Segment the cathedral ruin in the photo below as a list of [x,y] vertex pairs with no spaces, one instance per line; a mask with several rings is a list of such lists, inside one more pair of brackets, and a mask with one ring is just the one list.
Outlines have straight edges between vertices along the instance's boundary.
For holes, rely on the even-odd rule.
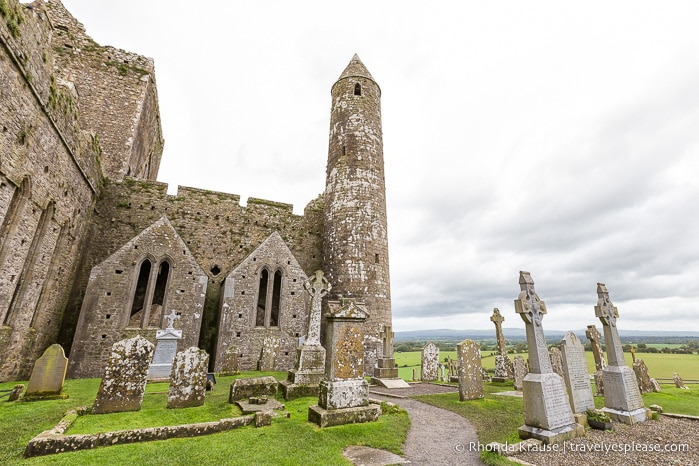
[[356,54],[331,88],[330,130],[325,192],[306,206],[303,215],[295,215],[290,204],[250,197],[242,207],[238,195],[179,186],[176,195],[167,195],[167,185],[156,181],[163,145],[153,59],[95,43],[59,0],[38,0],[30,4],[6,0],[0,2],[0,290],[0,381],[26,379],[35,360],[53,343],[61,343],[69,357],[68,377],[100,377],[113,343],[139,334],[154,343],[156,331],[165,327],[165,317],[173,308],[179,316],[174,326],[183,331],[182,347],[197,346],[210,353],[210,370],[218,370],[224,352],[236,347],[241,370],[256,370],[264,346],[274,350],[274,370],[292,369],[299,340],[305,336],[309,305],[303,284],[317,269],[324,271],[333,288],[325,299],[350,298],[362,303],[370,314],[364,325],[365,373],[370,373],[383,352],[379,332],[392,324],[381,115],[381,89]]

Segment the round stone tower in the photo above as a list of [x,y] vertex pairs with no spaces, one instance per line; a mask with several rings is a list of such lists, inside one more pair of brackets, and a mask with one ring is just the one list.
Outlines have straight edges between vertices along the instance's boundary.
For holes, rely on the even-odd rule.
[[332,286],[330,299],[354,298],[365,303],[369,317],[365,324],[365,372],[370,375],[377,360],[384,355],[379,334],[385,325],[391,326],[391,308],[384,167],[380,102],[381,90],[356,53],[331,90],[332,98],[328,158],[324,202],[323,270]]

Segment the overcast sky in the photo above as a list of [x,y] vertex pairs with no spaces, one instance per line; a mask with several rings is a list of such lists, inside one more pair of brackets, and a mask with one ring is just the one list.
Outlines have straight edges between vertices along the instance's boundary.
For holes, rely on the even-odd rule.
[[198,2],[134,0],[63,0],[97,42],[154,57],[165,145],[159,180],[170,184],[170,193],[184,185],[254,197],[292,203],[297,214],[324,189],[331,87],[356,51],[381,87],[394,329],[493,328],[488,318],[497,306],[505,318],[504,327],[524,327],[512,304],[519,292],[518,271],[529,270],[548,309],[543,328],[569,330],[595,323],[596,282],[605,282],[620,314],[621,329],[699,331],[699,4],[695,1],[552,1],[405,1],[297,2],[280,1]]

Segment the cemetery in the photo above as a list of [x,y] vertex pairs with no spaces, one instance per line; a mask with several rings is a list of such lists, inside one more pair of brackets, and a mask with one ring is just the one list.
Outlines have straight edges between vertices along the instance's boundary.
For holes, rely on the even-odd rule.
[[[478,342],[466,339],[456,346],[456,351],[441,351],[436,343],[427,343],[418,354],[393,352],[393,332],[387,326],[382,333],[388,362],[379,359],[372,378],[363,373],[362,323],[369,315],[364,303],[349,299],[328,302],[326,345],[321,344],[320,298],[332,287],[319,270],[305,284],[309,297],[308,336],[299,347],[296,366],[289,373],[270,371],[237,371],[234,362],[217,374],[207,373],[208,353],[195,347],[182,348],[166,357],[151,343],[139,336],[115,343],[102,379],[64,379],[68,362],[58,344],[51,347],[37,361],[28,384],[2,383],[0,389],[8,398],[0,403],[0,422],[13,427],[0,454],[3,464],[20,464],[26,457],[38,464],[50,457],[52,464],[89,464],[96,459],[155,454],[159,441],[178,442],[167,448],[174,456],[180,448],[187,448],[187,457],[210,465],[217,456],[228,465],[296,457],[307,465],[348,461],[357,445],[400,456],[404,451],[411,415],[399,407],[407,395],[427,406],[441,407],[462,416],[474,426],[479,444],[488,445],[479,456],[487,465],[519,460],[537,464],[556,464],[554,453],[538,458],[545,444],[551,449],[564,442],[572,450],[593,443],[624,439],[639,442],[655,432],[696,432],[699,415],[699,387],[685,382],[679,374],[697,374],[696,355],[644,353],[647,363],[630,351],[624,352],[616,330],[619,315],[604,284],[597,284],[598,302],[593,308],[604,332],[591,325],[583,332],[592,345],[587,352],[579,337],[571,330],[555,345],[548,346],[542,322],[549,311],[535,291],[531,274],[520,272],[520,294],[509,317],[520,315],[527,331],[527,352],[514,355],[511,372],[503,361],[510,356],[500,327],[505,318],[496,308],[490,321],[495,325],[495,352],[483,355]],[[216,446],[224,438],[238,445],[249,444],[234,463]],[[276,446],[259,449],[257,429],[264,429],[265,443],[274,440]],[[299,437],[314,451],[312,461],[293,439]],[[171,313],[162,334],[172,334],[176,313]],[[200,446],[201,454],[191,455],[192,448],[183,444]],[[682,358],[680,365],[666,364],[666,359]],[[601,378],[604,382],[603,395],[594,387]],[[169,377],[162,377],[163,365],[169,366]],[[608,421],[599,428],[598,418]],[[500,374],[490,382],[488,374]],[[152,369],[162,375],[148,376]]]

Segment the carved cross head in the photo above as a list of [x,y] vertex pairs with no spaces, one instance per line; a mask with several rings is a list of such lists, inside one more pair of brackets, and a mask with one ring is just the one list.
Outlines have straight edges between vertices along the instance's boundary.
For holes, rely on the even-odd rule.
[[596,316],[602,321],[603,325],[606,325],[614,327],[616,326],[616,320],[619,316],[617,307],[613,305],[609,297],[609,293],[604,283],[598,283],[597,286],[598,301],[595,310]]
[[317,297],[321,298],[327,294],[331,289],[332,287],[329,282],[324,276],[324,273],[320,270],[316,270],[312,276],[304,283],[304,287],[309,294],[313,298]]
[[588,325],[585,334],[586,332],[586,337],[591,341],[595,340],[598,341],[600,340],[601,336],[595,325]]
[[166,315],[165,318],[168,321],[166,329],[174,329],[174,321],[181,318],[181,316],[177,314],[176,310],[172,309],[170,313],[171,314]]
[[493,313],[493,315],[489,319],[497,325],[501,324],[505,319],[504,318],[501,314],[498,308],[494,308]]
[[520,315],[525,322],[533,324],[536,326],[541,326],[541,321],[544,315],[547,313],[545,303],[540,299],[536,293],[533,280],[529,272],[520,271],[520,275],[519,282],[521,290],[517,300],[515,300],[515,309]]

